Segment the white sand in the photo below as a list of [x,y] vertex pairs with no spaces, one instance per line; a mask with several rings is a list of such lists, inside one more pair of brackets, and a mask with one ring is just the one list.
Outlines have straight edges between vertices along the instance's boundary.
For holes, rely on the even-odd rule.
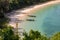
[[[20,12],[21,11],[23,13],[27,13],[25,14],[20,14],[12,16],[9,17],[11,17],[20,19],[25,20],[27,17],[27,15],[33,13],[39,9],[45,8],[54,4],[59,3],[60,3],[60,0],[56,1],[58,0],[54,1],[51,1],[43,4],[35,5],[34,7],[25,9],[26,10],[18,10],[15,12]],[[13,25],[11,26],[16,27],[15,23],[11,22],[10,25]]]
[[58,1],[51,1],[47,3],[41,5],[40,3],[40,5],[36,5],[32,8],[27,8],[29,9],[22,10],[22,12],[27,13],[31,13],[39,9],[41,9],[54,4],[59,3],[60,3],[60,0]]

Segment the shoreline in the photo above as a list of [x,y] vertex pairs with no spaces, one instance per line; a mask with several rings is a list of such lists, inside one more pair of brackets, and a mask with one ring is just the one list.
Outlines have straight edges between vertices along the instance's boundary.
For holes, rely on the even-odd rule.
[[[16,18],[17,17],[19,19],[25,20],[27,17],[27,15],[35,12],[40,9],[41,9],[45,8],[54,4],[60,3],[60,1],[51,1],[46,3],[41,5],[41,4],[33,6],[32,8],[27,8],[24,10],[18,10],[15,12],[22,12],[17,15],[13,15],[9,17],[12,17]],[[15,28],[16,28],[16,23],[8,23]],[[27,14],[22,14],[22,13],[26,13]]]
[[28,8],[24,10],[20,10],[24,13],[28,13],[27,12],[31,13],[31,10],[33,12],[39,9],[45,8],[45,7],[53,5],[57,3],[60,3],[60,1],[51,1],[49,2],[48,2],[44,4],[35,5],[33,8]]

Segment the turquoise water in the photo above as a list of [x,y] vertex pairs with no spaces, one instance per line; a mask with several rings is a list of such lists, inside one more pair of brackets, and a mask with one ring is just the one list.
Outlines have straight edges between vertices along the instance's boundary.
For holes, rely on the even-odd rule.
[[[52,5],[48,7],[44,8],[41,10],[41,9],[32,14],[33,15],[37,16],[35,17],[37,18],[31,18],[36,20],[34,22],[30,22],[26,21],[22,24],[22,26],[25,30],[26,31],[28,32],[29,31],[32,30],[30,29],[37,30],[43,34],[47,34],[47,36],[49,36],[56,32],[60,32],[60,4],[54,4],[56,5]],[[27,17],[30,18],[32,17]]]

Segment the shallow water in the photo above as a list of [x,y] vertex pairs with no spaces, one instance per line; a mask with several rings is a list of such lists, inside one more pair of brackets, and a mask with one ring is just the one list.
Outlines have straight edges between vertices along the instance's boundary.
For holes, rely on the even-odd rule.
[[28,22],[30,21],[26,21],[22,23],[20,23],[20,27],[23,27],[24,30],[28,32],[32,29],[35,30],[37,30],[43,34],[47,34],[47,36],[49,36],[57,32],[60,32],[60,4],[55,4],[57,5],[52,5],[41,10],[39,10],[32,14],[33,15],[37,16],[35,18],[31,17],[27,17],[32,19],[36,20],[32,22],[33,21]]

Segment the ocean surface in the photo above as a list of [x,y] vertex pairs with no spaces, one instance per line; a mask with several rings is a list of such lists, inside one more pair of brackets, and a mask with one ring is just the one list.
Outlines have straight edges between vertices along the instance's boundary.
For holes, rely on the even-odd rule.
[[34,19],[36,21],[25,21],[22,23],[20,23],[20,26],[24,28],[23,29],[27,32],[29,32],[32,28],[32,30],[36,30],[42,33],[43,34],[48,35],[46,36],[51,36],[53,34],[57,32],[60,32],[60,4],[55,4],[53,5],[52,5],[42,9],[40,9],[34,13],[30,14],[33,15],[37,16],[35,17],[29,17],[26,19]]

